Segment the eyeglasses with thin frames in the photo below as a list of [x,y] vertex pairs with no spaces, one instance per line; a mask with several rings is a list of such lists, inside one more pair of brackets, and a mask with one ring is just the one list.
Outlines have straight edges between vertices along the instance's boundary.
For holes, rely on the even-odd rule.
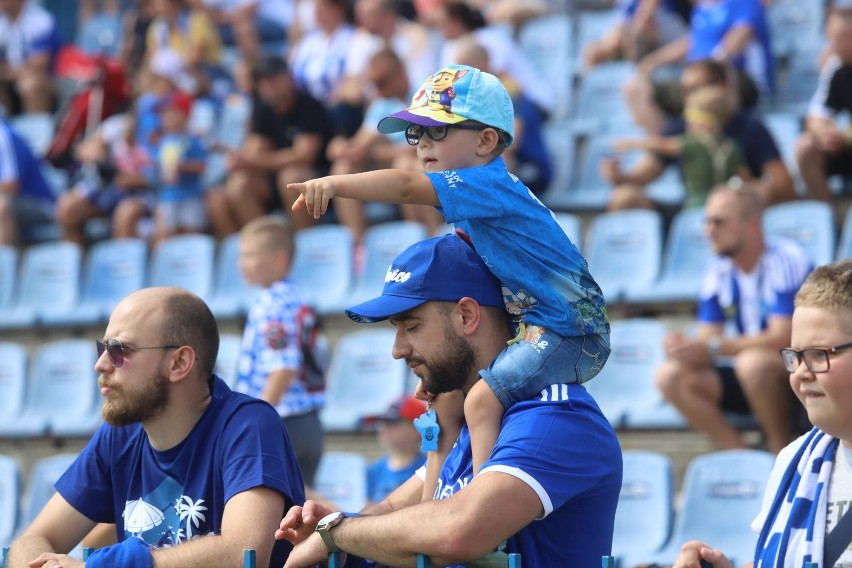
[[810,348],[799,351],[789,348],[781,349],[780,352],[782,359],[788,372],[793,373],[800,365],[803,360],[809,370],[814,373],[822,373],[827,372],[830,368],[830,355],[834,354],[840,351],[852,348],[852,343],[848,343],[832,347],[822,348]]
[[411,124],[405,131],[406,142],[412,146],[417,146],[424,134],[430,139],[435,142],[439,142],[445,139],[448,135],[451,129],[469,130],[483,130],[488,127],[483,125],[467,124],[458,124],[426,127],[419,125]]
[[119,339],[110,339],[105,342],[100,340],[96,340],[98,359],[106,351],[111,363],[114,367],[119,368],[123,366],[124,360],[127,354],[135,351],[149,349],[176,349],[183,346],[177,345],[149,346],[141,347],[132,347],[123,345]]

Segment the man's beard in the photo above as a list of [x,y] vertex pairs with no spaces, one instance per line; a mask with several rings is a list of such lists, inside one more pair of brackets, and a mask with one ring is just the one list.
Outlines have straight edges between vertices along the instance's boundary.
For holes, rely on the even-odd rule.
[[157,374],[154,381],[142,391],[134,394],[132,400],[119,399],[126,394],[116,390],[112,401],[105,399],[102,406],[102,415],[104,420],[111,425],[118,427],[148,420],[154,417],[166,407],[169,401],[169,382],[167,377],[161,374]]
[[470,381],[471,377],[476,370],[476,352],[465,339],[455,334],[451,328],[446,326],[444,343],[436,351],[442,359],[427,362],[419,358],[408,358],[406,362],[415,362],[421,364],[425,369],[421,378],[424,388],[427,392],[435,394],[449,392],[462,388]]

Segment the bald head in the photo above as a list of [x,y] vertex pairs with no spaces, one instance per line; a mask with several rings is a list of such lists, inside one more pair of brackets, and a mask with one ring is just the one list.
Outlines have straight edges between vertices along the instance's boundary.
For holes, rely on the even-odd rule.
[[456,42],[455,53],[455,63],[461,65],[466,65],[483,70],[488,70],[490,64],[489,59],[489,55],[486,49],[472,37],[464,37]]

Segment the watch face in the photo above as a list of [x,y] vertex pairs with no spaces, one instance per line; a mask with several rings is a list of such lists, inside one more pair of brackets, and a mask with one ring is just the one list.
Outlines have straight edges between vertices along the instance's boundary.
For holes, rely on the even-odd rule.
[[344,514],[341,512],[334,512],[328,515],[327,515],[320,520],[317,526],[318,530],[321,527],[325,528],[329,528],[333,527],[336,523],[338,521],[344,517]]

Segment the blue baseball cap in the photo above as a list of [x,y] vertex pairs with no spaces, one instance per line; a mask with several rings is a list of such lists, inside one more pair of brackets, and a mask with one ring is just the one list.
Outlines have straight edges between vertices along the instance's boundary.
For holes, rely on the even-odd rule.
[[472,246],[454,233],[421,241],[409,247],[394,260],[386,273],[383,291],[381,296],[344,310],[348,317],[359,323],[375,323],[417,307],[429,301],[446,301],[455,302],[464,297],[469,297],[486,306],[505,307],[500,283],[492,274]]
[[502,82],[495,76],[473,67],[460,65],[451,65],[441,69],[430,76],[418,90],[412,99],[410,107],[382,119],[377,126],[380,133],[388,134],[406,130],[411,123],[426,127],[452,125],[467,121],[475,121],[506,133],[506,145],[510,146],[514,138],[514,111],[512,102],[508,92]]

